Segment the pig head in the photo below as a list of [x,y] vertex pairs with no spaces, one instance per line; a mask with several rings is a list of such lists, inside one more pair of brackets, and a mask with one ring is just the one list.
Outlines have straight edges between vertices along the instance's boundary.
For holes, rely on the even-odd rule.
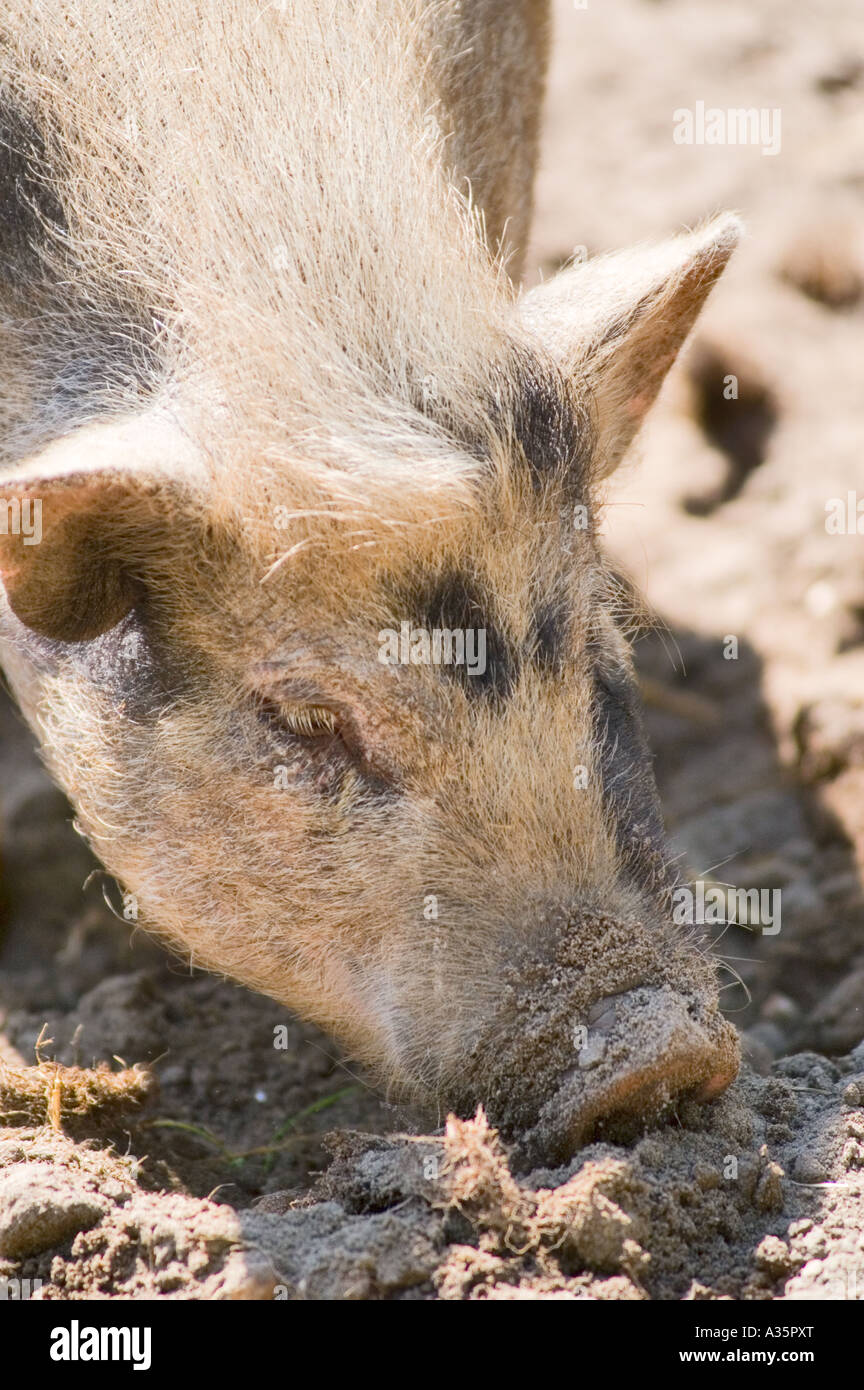
[[[315,1021],[398,1092],[468,1112],[480,1101],[509,1132],[531,1135],[537,1152],[568,1153],[610,1115],[657,1113],[682,1094],[710,1099],[737,1071],[736,1034],[720,1013],[714,967],[702,939],[671,923],[668,859],[616,585],[596,541],[603,482],[621,460],[738,236],[727,217],[665,244],[579,264],[516,301],[505,294],[461,392],[425,368],[376,412],[354,379],[332,379],[326,417],[310,408],[266,444],[208,378],[178,378],[141,405],[68,428],[0,475],[0,653],[14,690],[98,855],[136,901],[140,920],[202,966],[238,979]],[[39,515],[38,540],[13,520]]]

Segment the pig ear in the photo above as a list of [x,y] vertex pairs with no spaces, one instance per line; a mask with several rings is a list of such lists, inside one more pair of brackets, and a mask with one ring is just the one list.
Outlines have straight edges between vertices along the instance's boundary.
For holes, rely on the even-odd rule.
[[193,447],[173,421],[148,412],[136,417],[82,427],[0,475],[0,578],[11,609],[21,622],[42,635],[65,641],[92,640],[118,623],[139,600],[148,551],[165,545],[166,529],[194,510],[201,511],[206,472]]
[[651,246],[599,257],[563,271],[529,293],[520,301],[520,314],[577,390],[585,386],[594,400],[598,435],[595,452],[596,477],[605,477],[617,467],[660,388],[706,298],[738,242],[742,228],[737,217],[727,214],[694,232]]

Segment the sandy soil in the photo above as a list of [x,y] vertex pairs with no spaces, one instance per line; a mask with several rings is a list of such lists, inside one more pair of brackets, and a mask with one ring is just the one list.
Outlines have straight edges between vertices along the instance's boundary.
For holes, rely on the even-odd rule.
[[[187,969],[112,915],[120,895],[92,861],[10,705],[0,707],[3,897],[0,929],[0,1276],[42,1281],[39,1297],[296,1298],[864,1298],[864,540],[825,532],[825,502],[862,487],[864,309],[864,26],[856,0],[747,0],[590,0],[586,11],[561,0],[531,267],[546,275],[583,245],[590,253],[669,232],[723,206],[742,211],[750,236],[715,296],[634,457],[612,487],[606,525],[609,550],[646,596],[657,625],[638,645],[659,782],[673,844],[694,873],[738,886],[782,889],[782,930],[771,937],[732,927],[716,945],[727,969],[726,1007],[745,1033],[748,1065],[728,1095],[707,1109],[689,1106],[629,1144],[592,1144],[563,1169],[516,1175],[484,1117],[447,1125],[397,1109],[339,1061],[330,1042],[265,1000]],[[780,108],[783,146],[774,157],[749,147],[674,145],[671,112],[703,100],[708,106]],[[722,399],[728,375],[739,378],[738,401]]]

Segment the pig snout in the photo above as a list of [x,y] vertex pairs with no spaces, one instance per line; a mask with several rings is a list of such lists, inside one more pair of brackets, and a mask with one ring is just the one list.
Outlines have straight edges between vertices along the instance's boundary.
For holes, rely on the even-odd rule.
[[[628,1139],[640,1128],[667,1115],[683,1100],[707,1102],[718,1097],[735,1078],[739,1063],[738,1034],[720,1012],[713,965],[690,943],[672,947],[664,931],[628,930],[617,924],[617,932],[578,932],[585,954],[568,950],[566,965],[559,954],[528,971],[493,1020],[481,1047],[483,1076],[472,1099],[482,1099],[490,1118],[515,1143],[514,1160],[517,1167],[565,1161],[582,1145],[599,1138]],[[633,970],[633,956],[640,956],[645,967],[653,956],[653,968]]]
[[587,1040],[578,1051],[576,1063],[562,1074],[557,1090],[541,1110],[536,1128],[544,1149],[565,1156],[592,1137],[614,1130],[619,1121],[654,1119],[684,1097],[704,1102],[718,1097],[735,1078],[738,1068],[738,1046],[735,1031],[714,1008],[667,987],[645,986],[600,1000],[587,1014]]

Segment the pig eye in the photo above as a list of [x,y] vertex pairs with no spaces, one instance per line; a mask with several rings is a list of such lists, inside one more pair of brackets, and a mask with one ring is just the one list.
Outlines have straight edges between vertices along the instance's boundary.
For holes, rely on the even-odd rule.
[[272,700],[260,700],[259,705],[259,715],[277,732],[287,732],[296,737],[309,740],[322,739],[331,739],[340,735],[341,729],[339,718],[331,709],[321,705],[276,702]]
[[280,712],[283,724],[299,737],[310,738],[333,736],[339,733],[339,723],[336,715],[326,707],[313,705],[285,706]]
[[259,725],[264,728],[270,745],[298,754],[316,774],[325,769],[334,774],[351,767],[371,781],[378,779],[379,773],[368,756],[355,718],[351,710],[340,702],[326,703],[313,693],[283,691],[272,685],[269,690],[254,692],[253,702]]

